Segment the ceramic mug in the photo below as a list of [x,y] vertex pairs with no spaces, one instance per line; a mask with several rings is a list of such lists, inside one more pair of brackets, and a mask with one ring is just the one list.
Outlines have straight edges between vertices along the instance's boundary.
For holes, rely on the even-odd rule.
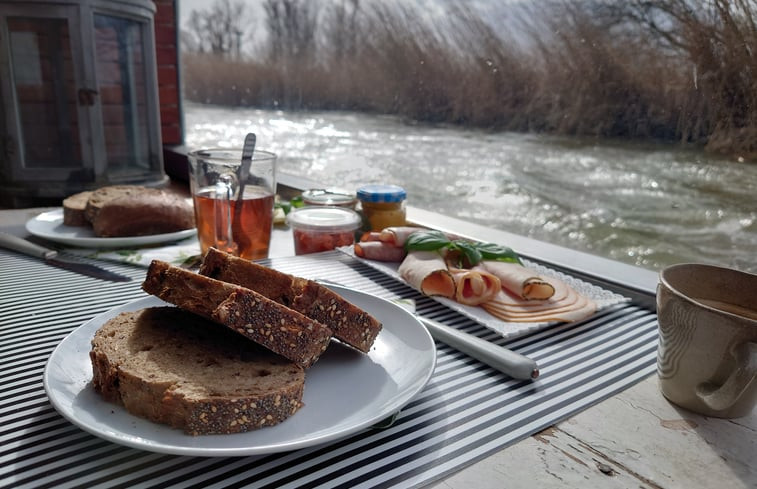
[[689,263],[670,266],[662,271],[657,289],[657,310],[660,335],[658,349],[657,367],[661,391],[666,398],[675,404],[695,412],[714,417],[733,418],[748,415],[757,403],[757,275],[717,266]]

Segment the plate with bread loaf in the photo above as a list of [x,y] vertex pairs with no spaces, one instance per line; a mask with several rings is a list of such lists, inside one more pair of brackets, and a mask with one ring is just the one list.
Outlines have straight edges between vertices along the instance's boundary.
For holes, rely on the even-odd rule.
[[131,185],[113,185],[75,194],[63,199],[63,207],[40,214],[26,222],[26,230],[32,235],[67,245],[83,247],[108,248],[124,248],[158,244],[186,239],[195,235],[194,213],[191,199],[170,190]]
[[273,453],[313,446],[349,436],[395,415],[425,387],[435,368],[436,353],[433,339],[416,317],[397,304],[357,290],[306,280],[211,249],[198,273],[155,260],[150,266],[141,288],[150,295],[100,314],[75,330],[58,345],[45,365],[44,384],[51,403],[65,418],[86,431],[113,442],[155,452],[200,456],[237,456]]

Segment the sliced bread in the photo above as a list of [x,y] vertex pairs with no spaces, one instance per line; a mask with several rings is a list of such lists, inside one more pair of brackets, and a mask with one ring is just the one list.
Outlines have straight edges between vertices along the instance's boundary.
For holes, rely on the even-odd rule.
[[274,301],[293,309],[298,312],[329,327],[336,338],[365,353],[369,352],[382,327],[381,323],[373,316],[348,301],[328,288],[314,281],[290,275],[212,248],[211,247],[205,256],[199,273],[218,280],[235,284],[252,290]]
[[63,213],[63,225],[80,227],[89,225],[89,222],[86,217],[85,211],[89,197],[92,195],[93,191],[84,191],[71,195],[62,201]]
[[332,333],[328,327],[295,311],[246,288],[204,276],[159,260],[152,260],[142,286],[143,290],[183,309],[216,321],[228,327],[305,368],[311,366],[328,346]]
[[132,414],[180,429],[192,435],[238,433],[276,424],[291,416],[301,407],[305,374],[300,367],[251,342],[240,340],[239,336],[220,325],[175,307],[157,307],[122,313],[106,322],[94,335],[90,356],[93,369],[93,387],[105,400],[122,405]]

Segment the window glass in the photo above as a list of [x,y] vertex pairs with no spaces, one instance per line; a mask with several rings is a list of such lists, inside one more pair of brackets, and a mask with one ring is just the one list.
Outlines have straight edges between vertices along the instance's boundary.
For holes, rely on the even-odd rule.
[[757,272],[757,212],[752,194],[757,186],[757,86],[755,3],[747,2],[672,0],[609,2],[380,1],[222,0],[206,3],[182,0],[182,52],[187,146],[240,146],[247,131],[257,132],[259,146],[280,153],[280,171],[351,189],[365,183],[393,183],[406,187],[409,205],[652,269],[680,261],[707,261]]
[[128,19],[96,14],[95,19],[95,58],[98,92],[101,103],[107,158],[110,172],[115,175],[121,174],[139,173],[150,168],[149,147],[149,135],[147,111],[145,61],[142,42],[142,24]]
[[40,168],[81,167],[81,150],[78,138],[78,118],[76,102],[76,92],[68,25],[66,19],[50,19],[11,17],[7,20],[10,42],[10,49],[13,77],[18,104],[26,168]]

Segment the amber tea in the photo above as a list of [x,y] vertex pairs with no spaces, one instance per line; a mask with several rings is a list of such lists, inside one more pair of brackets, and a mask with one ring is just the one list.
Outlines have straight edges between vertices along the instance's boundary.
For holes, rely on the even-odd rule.
[[[203,255],[211,246],[250,260],[267,258],[268,254],[273,218],[274,196],[259,189],[246,189],[244,197],[241,201],[230,200],[227,207],[225,197],[217,196],[212,188],[200,192],[194,196],[197,232]],[[227,240],[229,225],[231,230],[231,240]],[[241,209],[237,208],[238,202],[241,202]]]

